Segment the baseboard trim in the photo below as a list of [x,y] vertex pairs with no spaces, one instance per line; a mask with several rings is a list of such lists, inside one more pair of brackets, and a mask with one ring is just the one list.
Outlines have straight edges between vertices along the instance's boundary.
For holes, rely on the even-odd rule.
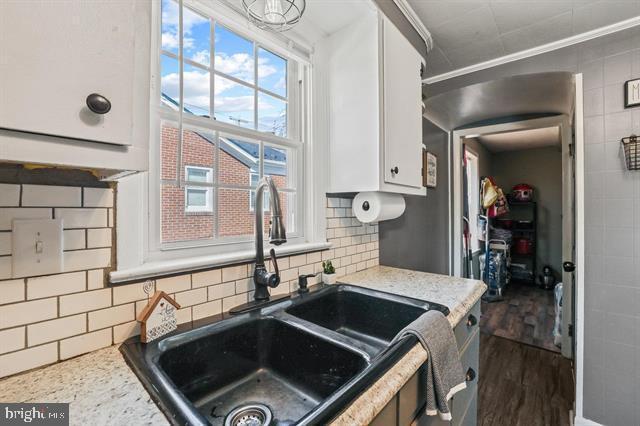
[[577,426],[602,426],[602,425],[598,423],[588,419],[578,416],[576,416],[574,420],[574,425]]

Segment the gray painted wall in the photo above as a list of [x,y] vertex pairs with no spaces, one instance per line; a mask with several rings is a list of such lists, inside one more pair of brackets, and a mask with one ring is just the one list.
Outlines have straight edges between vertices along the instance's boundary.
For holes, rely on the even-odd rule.
[[448,243],[449,239],[448,230],[448,172],[447,155],[448,135],[427,120],[423,120],[423,140],[429,151],[437,155],[438,159],[437,182],[437,188],[427,189],[427,196],[405,196],[406,210],[404,214],[395,220],[379,222],[380,254],[380,263],[384,265],[436,273],[447,274],[449,269]]
[[628,30],[548,53],[437,83],[427,86],[427,94],[432,95],[467,85],[511,75],[550,71],[583,72],[585,85],[584,92],[586,155],[585,173],[586,197],[585,219],[586,223],[585,307],[584,416],[599,423],[609,425],[640,425],[640,172],[626,172],[623,167],[619,148],[620,138],[634,132],[640,135],[640,108],[623,110],[623,81],[633,77],[640,78],[640,27]]
[[[547,264],[551,265],[559,279],[562,262],[562,159],[560,146],[535,149],[497,153],[492,154],[491,173],[505,192],[510,192],[512,187],[519,183],[527,183],[534,187],[538,210],[537,239],[537,260],[538,264],[537,273],[540,274],[543,266]],[[518,207],[513,207],[510,217],[528,219],[530,209]]]

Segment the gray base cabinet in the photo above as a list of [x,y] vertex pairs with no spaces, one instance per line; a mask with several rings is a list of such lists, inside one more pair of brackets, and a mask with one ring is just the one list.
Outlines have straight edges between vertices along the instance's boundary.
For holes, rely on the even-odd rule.
[[477,422],[477,384],[479,373],[479,333],[480,303],[477,303],[456,327],[454,331],[463,368],[467,375],[467,388],[457,393],[450,402],[450,407],[452,414],[452,422],[442,420],[437,416],[426,416],[424,412],[426,400],[424,385],[425,379],[425,367],[420,368],[370,424],[374,426],[442,426],[446,425],[461,426],[475,426]]

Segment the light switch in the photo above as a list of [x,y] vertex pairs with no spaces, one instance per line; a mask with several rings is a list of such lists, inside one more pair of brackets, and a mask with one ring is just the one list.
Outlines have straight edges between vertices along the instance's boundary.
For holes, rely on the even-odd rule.
[[50,274],[63,272],[63,219],[15,219],[12,225],[12,274],[14,278]]

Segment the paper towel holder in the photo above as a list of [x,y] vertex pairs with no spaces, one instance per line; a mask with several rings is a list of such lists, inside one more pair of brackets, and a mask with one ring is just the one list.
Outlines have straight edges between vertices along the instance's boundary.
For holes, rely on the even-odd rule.
[[368,211],[370,207],[370,206],[368,201],[364,201],[362,207],[364,211]]

